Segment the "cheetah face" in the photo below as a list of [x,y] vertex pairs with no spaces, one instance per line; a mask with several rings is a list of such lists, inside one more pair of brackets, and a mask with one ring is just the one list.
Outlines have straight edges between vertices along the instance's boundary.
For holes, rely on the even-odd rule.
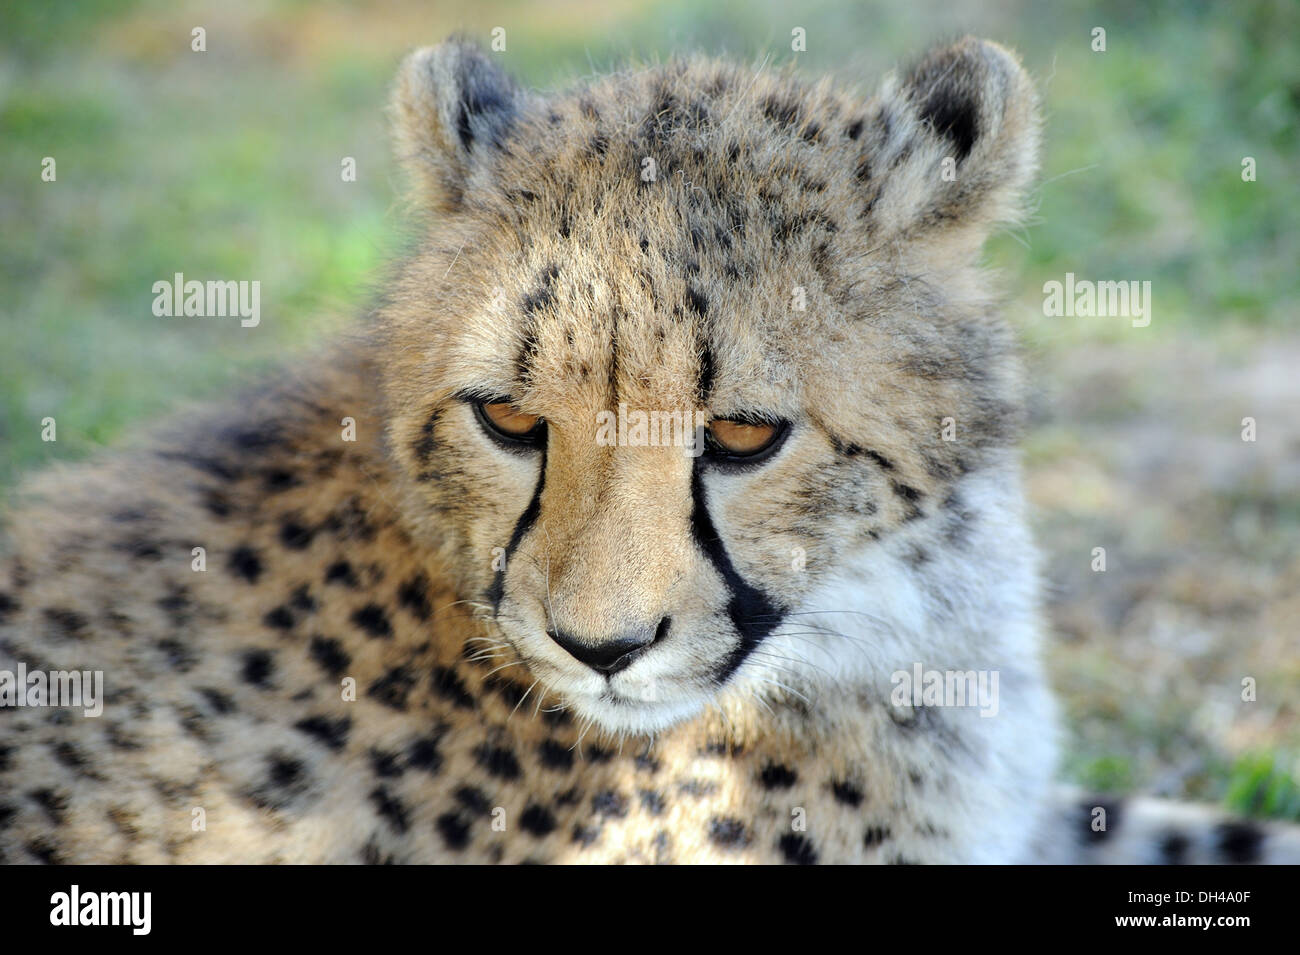
[[[397,281],[379,318],[394,358],[384,370],[390,446],[410,489],[406,506],[416,531],[446,552],[464,593],[492,623],[489,644],[513,673],[609,732],[652,733],[696,714],[728,693],[778,693],[827,671],[792,649],[817,601],[865,555],[952,502],[954,486],[1014,437],[1015,363],[974,268],[988,226],[1007,215],[1034,162],[1033,96],[1016,60],[994,45],[965,41],[930,55],[873,101],[861,102],[782,78],[688,62],[617,76],[565,97],[546,99],[521,91],[478,50],[456,42],[415,54],[402,71],[395,99],[399,147],[414,172],[417,204],[431,216],[426,237]],[[949,419],[962,440],[944,439]]]

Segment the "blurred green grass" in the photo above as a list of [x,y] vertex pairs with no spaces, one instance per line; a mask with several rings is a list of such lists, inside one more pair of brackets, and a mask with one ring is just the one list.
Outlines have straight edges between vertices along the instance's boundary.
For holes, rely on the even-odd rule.
[[[485,41],[495,25],[507,28],[506,65],[527,83],[548,88],[629,60],[656,60],[690,48],[796,65],[810,76],[826,71],[870,91],[881,72],[933,42],[972,31],[1016,47],[1040,82],[1046,115],[1044,170],[1029,224],[992,242],[988,255],[1018,293],[1011,307],[1039,368],[1070,379],[1082,348],[1154,352],[1183,337],[1238,352],[1293,330],[1300,293],[1297,154],[1300,102],[1300,5],[1284,0],[1131,4],[1119,1],[1046,5],[1020,0],[952,6],[938,0],[814,0],[801,4],[630,0],[535,2],[167,2],[160,0],[48,0],[6,4],[0,36],[0,503],[21,474],[90,453],[184,400],[222,394],[265,367],[345,327],[367,304],[404,239],[398,187],[382,111],[392,73],[405,50],[462,30]],[[1061,651],[1077,675],[1063,682],[1074,731],[1067,768],[1074,779],[1121,791],[1144,786],[1194,755],[1182,789],[1250,811],[1300,818],[1292,769],[1300,758],[1289,709],[1260,750],[1240,751],[1183,728],[1191,704],[1142,705],[1113,672],[1120,630],[1093,623],[1091,643]],[[1150,279],[1156,298],[1153,326],[1136,335],[1124,322],[1043,320],[1040,285],[1069,271],[1082,277]],[[1187,387],[1177,380],[1092,388],[1066,419],[1040,423],[1028,443],[1029,461],[1049,470],[1087,454],[1085,425],[1121,425],[1151,406],[1150,389]],[[260,279],[263,323],[253,330],[231,322],[158,319],[151,314],[152,282],[178,271],[192,278]],[[1089,478],[1076,470],[1061,500],[1063,536],[1089,537],[1114,493],[1114,454]],[[1243,504],[1221,494],[1222,525],[1238,520]],[[190,52],[190,29],[207,29],[208,53]],[[808,53],[790,53],[790,30],[806,29]],[[39,440],[44,416],[58,419],[58,442]],[[1300,514],[1300,495],[1280,495],[1275,510]],[[358,181],[340,181],[343,156],[357,158]],[[44,156],[57,159],[58,182],[39,180]],[[1094,26],[1107,29],[1107,52],[1089,48]],[[1258,182],[1242,183],[1241,160],[1257,161]]]

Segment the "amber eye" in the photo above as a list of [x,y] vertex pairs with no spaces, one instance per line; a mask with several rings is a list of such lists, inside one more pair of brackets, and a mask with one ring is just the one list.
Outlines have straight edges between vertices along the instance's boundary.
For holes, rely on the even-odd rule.
[[708,427],[708,435],[713,445],[726,456],[737,458],[747,458],[757,456],[773,447],[777,440],[784,432],[783,425],[761,422],[747,422],[718,418],[712,420]]
[[544,422],[540,417],[523,412],[508,401],[475,401],[473,405],[477,416],[481,424],[490,435],[510,442],[530,444],[538,444],[544,431]]

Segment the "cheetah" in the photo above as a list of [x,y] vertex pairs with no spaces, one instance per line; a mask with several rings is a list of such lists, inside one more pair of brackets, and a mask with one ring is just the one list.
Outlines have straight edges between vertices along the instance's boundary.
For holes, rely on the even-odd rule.
[[[235,399],[196,409],[101,459],[37,476],[10,515],[0,583],[0,858],[9,863],[985,863],[1168,858],[1167,815],[1154,803],[1111,806],[1054,789],[1058,719],[1039,657],[1045,627],[1015,448],[1024,412],[1017,348],[978,259],[988,234],[1018,217],[1036,168],[1040,124],[1033,83],[1012,52],[973,37],[932,50],[865,99],[788,73],[695,56],[595,78],[561,95],[523,89],[473,43],[456,37],[403,62],[390,106],[418,237],[359,331]],[[1261,860],[1295,835],[1184,811],[1177,860]],[[101,713],[40,704],[17,673],[102,676]],[[931,697],[933,671],[973,698]]]

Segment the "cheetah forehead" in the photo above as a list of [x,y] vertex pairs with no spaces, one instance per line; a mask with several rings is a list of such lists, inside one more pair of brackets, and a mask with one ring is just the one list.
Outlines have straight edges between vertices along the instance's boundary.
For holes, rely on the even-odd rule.
[[[413,175],[415,204],[433,215],[428,237],[385,310],[388,323],[415,357],[395,369],[420,382],[451,377],[448,387],[480,385],[515,396],[550,384],[559,392],[619,393],[618,376],[640,388],[640,400],[673,407],[716,384],[721,405],[793,408],[819,373],[829,382],[869,381],[868,400],[904,391],[901,378],[920,379],[919,398],[955,401],[960,390],[1001,390],[1007,342],[975,266],[975,254],[993,223],[1011,218],[1036,161],[1037,115],[1033,88],[1015,57],[995,44],[969,39],[931,53],[866,99],[784,72],[693,56],[601,78],[549,97],[521,89],[486,52],[459,40],[414,53],[400,73],[394,101],[398,150]],[[998,395],[966,395],[980,407],[992,407]]]

